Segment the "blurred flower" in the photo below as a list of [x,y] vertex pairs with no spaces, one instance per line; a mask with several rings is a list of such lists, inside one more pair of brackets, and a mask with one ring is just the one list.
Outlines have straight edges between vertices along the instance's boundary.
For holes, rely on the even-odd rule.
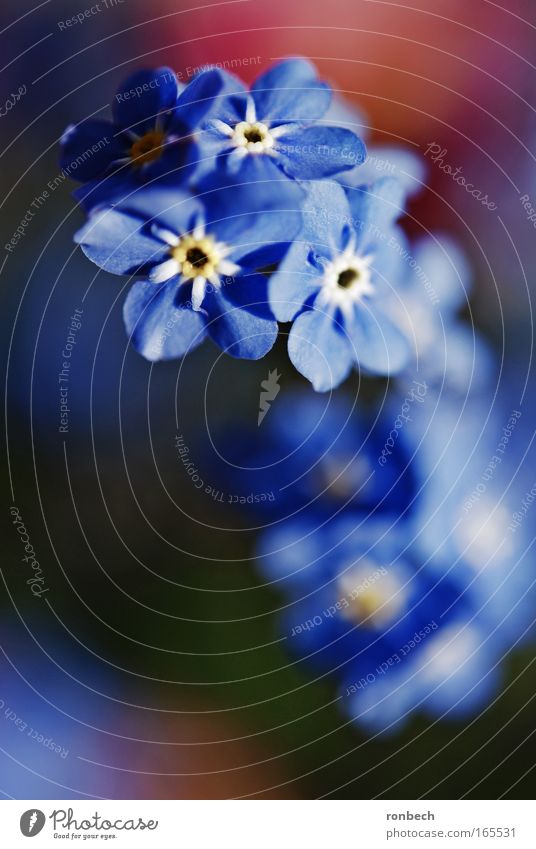
[[[346,511],[380,514],[401,514],[410,508],[415,492],[415,482],[410,462],[410,452],[403,433],[393,446],[388,463],[380,464],[379,459],[392,427],[392,421],[385,416],[377,416],[353,405],[348,398],[340,394],[328,398],[312,391],[283,391],[273,403],[262,427],[225,429],[216,440],[222,447],[216,451],[217,459],[224,455],[225,463],[215,460],[213,474],[220,487],[237,493],[270,492],[273,499],[257,502],[252,500],[251,509],[280,520],[307,506],[325,516]],[[214,453],[208,445],[196,451],[208,457]]]
[[321,526],[305,516],[264,533],[261,548],[263,575],[288,593],[289,602],[284,609],[282,629],[290,651],[322,673],[335,675],[341,683],[341,706],[355,720],[371,731],[392,731],[416,709],[434,715],[451,714],[454,718],[474,712],[487,704],[497,685],[496,661],[500,654],[492,630],[474,617],[474,609],[451,576],[434,574],[424,564],[417,566],[408,549],[408,522],[391,524],[369,517],[357,524],[355,519],[337,519]]

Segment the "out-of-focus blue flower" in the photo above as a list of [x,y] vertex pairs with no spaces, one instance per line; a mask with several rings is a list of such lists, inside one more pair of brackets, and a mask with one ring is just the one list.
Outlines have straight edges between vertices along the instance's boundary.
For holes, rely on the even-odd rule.
[[212,70],[201,73],[180,91],[175,74],[171,69],[165,67],[154,70],[139,70],[125,80],[114,97],[112,109],[113,122],[89,119],[68,127],[61,140],[61,166],[68,175],[87,185],[76,194],[88,207],[124,196],[141,184],[172,172],[178,183],[186,181],[195,166],[197,152],[193,140],[193,132],[210,109],[214,98],[220,91],[222,81],[218,73]]
[[[379,514],[404,514],[410,507],[417,488],[403,431],[390,451],[388,464],[379,463],[392,427],[391,419],[364,412],[343,395],[327,397],[308,391],[286,391],[277,396],[260,428],[255,421],[249,430],[234,427],[217,435],[211,434],[211,441],[216,440],[217,456],[225,458],[225,463],[217,462],[212,474],[223,488],[237,493],[270,492],[273,498],[263,501],[251,501],[252,508],[279,520],[305,508],[312,509],[325,516],[342,511]],[[213,444],[197,451],[209,457],[214,448]]]
[[318,80],[314,66],[304,59],[288,59],[275,65],[258,77],[249,92],[238,79],[225,72],[221,72],[225,94],[218,98],[209,120],[205,121],[203,134],[199,140],[201,158],[211,159],[216,156],[221,166],[248,179],[271,179],[280,168],[288,177],[299,179],[317,179],[328,177],[359,165],[365,159],[365,146],[357,136],[347,129],[318,123],[329,107],[332,93],[329,85]]
[[403,234],[394,224],[402,212],[403,188],[394,178],[382,178],[370,186],[352,190],[348,197],[338,184],[330,181],[311,183],[303,210],[304,224],[301,232],[270,281],[269,292],[271,306],[277,319],[284,322],[293,321],[288,342],[289,356],[296,368],[309,379],[317,391],[326,391],[341,384],[355,364],[375,374],[394,374],[406,364],[410,353],[408,340],[394,319],[395,311],[390,302],[399,298],[397,289],[400,278],[406,271],[404,263],[390,245],[391,235],[403,242]]
[[533,521],[530,512],[536,493],[534,480],[533,419],[529,409],[511,394],[506,400],[502,395],[496,410],[488,411],[475,401],[454,404],[447,396],[441,399],[426,435],[422,437],[418,458],[423,483],[413,531],[414,545],[420,557],[430,559],[430,569],[437,575],[449,575],[456,581],[477,612],[477,618],[491,623],[495,638],[505,649],[533,637],[536,600],[536,571],[533,552]]
[[473,607],[450,576],[432,573],[424,563],[417,567],[408,550],[408,523],[401,522],[390,524],[369,518],[360,523],[353,519],[340,519],[320,525],[309,515],[264,532],[261,549],[261,565],[266,578],[288,593],[289,603],[284,607],[283,628],[288,647],[296,656],[324,674],[334,674],[341,683],[341,706],[353,719],[373,731],[392,731],[416,709],[436,716],[446,714],[454,718],[470,714],[483,707],[496,689],[498,648],[488,623],[475,619]]
[[447,391],[462,394],[485,390],[489,385],[496,364],[491,350],[477,330],[459,317],[460,310],[467,306],[472,289],[472,270],[466,257],[454,240],[445,234],[434,234],[420,239],[410,247],[405,241],[399,242],[395,236],[391,240],[392,249],[399,253],[400,261],[407,269],[399,290],[400,299],[391,301],[390,306],[395,312],[396,319],[404,329],[411,342],[412,356],[407,365],[407,372],[437,391]]
[[279,260],[286,243],[298,230],[301,216],[292,208],[283,208],[288,199],[277,184],[267,184],[252,192],[245,186],[224,186],[204,192],[202,198],[195,198],[174,188],[146,187],[116,207],[100,209],[91,215],[76,237],[88,257],[102,268],[115,274],[142,275],[146,280],[134,284],[126,300],[124,312],[126,326],[137,350],[150,360],[167,359],[180,356],[196,347],[208,335],[231,356],[250,359],[262,357],[273,345],[277,335],[277,325],[267,305],[266,277],[256,271],[261,265]]

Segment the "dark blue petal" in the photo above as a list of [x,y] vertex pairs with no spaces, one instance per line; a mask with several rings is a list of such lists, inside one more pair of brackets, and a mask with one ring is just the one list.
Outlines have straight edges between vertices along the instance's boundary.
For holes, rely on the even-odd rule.
[[147,359],[153,361],[169,359],[182,356],[196,348],[206,336],[204,319],[203,315],[188,308],[177,307],[177,277],[166,283],[158,286],[148,282],[138,282],[133,285],[126,299],[123,312],[126,329],[136,349]]
[[115,205],[131,195],[139,186],[139,180],[130,168],[123,168],[102,179],[91,180],[79,187],[73,192],[74,196],[87,211],[94,210],[99,207]]
[[112,162],[126,155],[125,140],[116,135],[116,130],[109,121],[88,120],[75,125],[70,125],[65,131],[60,141],[61,150],[60,157],[60,164],[63,170],[73,179],[83,182],[103,176],[109,168]]
[[114,121],[121,129],[132,129],[139,133],[143,133],[154,127],[157,115],[172,108],[177,101],[178,87],[175,73],[169,68],[163,67],[158,69],[143,69],[136,72],[127,78],[120,87],[114,97],[112,108]]
[[369,371],[377,374],[388,375],[398,373],[407,363],[412,352],[407,338],[390,319],[377,307],[367,308],[364,302],[361,308],[357,309],[353,321],[346,323],[346,328],[353,347],[354,355],[360,365]]
[[352,367],[354,356],[351,345],[342,328],[336,324],[332,316],[318,310],[307,310],[296,318],[289,333],[288,346],[289,356],[296,369],[310,381],[316,391],[328,391],[339,385],[348,375]]
[[331,88],[325,83],[318,81],[315,67],[305,59],[289,59],[278,63],[257,78],[251,89],[256,108],[257,119],[274,123],[279,123],[296,120],[314,120],[322,117],[328,108],[331,100]]
[[293,130],[281,136],[278,140],[275,148],[282,166],[289,175],[297,179],[318,179],[331,176],[352,168],[364,161],[366,154],[365,146],[361,139],[349,130],[336,127],[312,126],[299,130]]
[[95,211],[76,234],[75,239],[89,259],[105,270],[118,275],[138,273],[145,271],[164,258],[168,247],[148,233],[144,223],[137,218],[113,208]]
[[268,307],[266,291],[266,278],[259,274],[240,277],[227,285],[223,285],[220,291],[206,296],[202,306],[208,313],[207,330],[212,339],[227,353],[234,357],[248,359],[258,359],[264,356],[273,346],[277,337],[278,326]]

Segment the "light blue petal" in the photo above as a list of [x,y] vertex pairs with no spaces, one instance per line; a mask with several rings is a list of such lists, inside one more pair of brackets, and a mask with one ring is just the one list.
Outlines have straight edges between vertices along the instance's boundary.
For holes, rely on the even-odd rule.
[[345,325],[350,338],[354,356],[360,365],[372,373],[386,375],[396,374],[406,365],[410,357],[411,349],[408,339],[389,317],[382,312],[376,305],[371,306],[364,303],[356,310],[353,320]]
[[331,88],[325,83],[318,81],[315,67],[305,59],[288,59],[274,65],[258,77],[252,86],[251,91],[256,106],[257,118],[263,121],[266,120],[272,123],[279,123],[295,120],[313,120],[321,118],[328,108],[331,100]]
[[316,391],[328,391],[339,385],[347,376],[351,370],[354,358],[351,346],[341,326],[337,326],[332,317],[325,313],[317,310],[308,310],[297,317],[292,326],[288,341],[289,356],[296,369],[310,381]]
[[304,129],[294,130],[279,137],[275,149],[285,171],[291,176],[297,179],[311,180],[329,177],[354,167],[364,161],[366,154],[365,146],[361,139],[349,130],[336,127],[312,126]]
[[112,208],[94,211],[74,237],[90,260],[110,273],[121,275],[138,273],[149,268],[164,257],[168,249],[162,243],[147,232],[143,221],[135,217]]

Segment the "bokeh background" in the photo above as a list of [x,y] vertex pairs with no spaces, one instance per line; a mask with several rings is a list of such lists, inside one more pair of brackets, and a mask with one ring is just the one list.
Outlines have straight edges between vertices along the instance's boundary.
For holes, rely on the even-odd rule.
[[[58,167],[58,140],[67,123],[106,111],[117,85],[132,69],[169,64],[187,81],[196,68],[218,61],[250,81],[276,58],[299,54],[311,58],[340,95],[361,111],[368,138],[378,143],[400,143],[423,156],[427,166],[424,190],[412,201],[404,226],[411,235],[438,229],[458,239],[474,267],[475,286],[467,316],[498,352],[500,385],[531,380],[532,305],[536,284],[536,232],[519,199],[527,193],[536,205],[536,9],[532,0],[394,0],[284,0],[205,3],[194,0],[102,0],[83,22],[65,28],[61,23],[96,4],[59,0],[40,3],[3,0],[0,16],[1,59],[0,96],[2,242],[0,248],[2,360],[7,391],[0,610],[0,791],[6,798],[300,798],[533,797],[536,758],[533,653],[527,648],[507,659],[505,692],[491,709],[470,723],[432,722],[417,717],[398,735],[371,741],[338,711],[331,682],[314,676],[288,656],[273,624],[282,598],[264,584],[255,567],[256,526],[250,515],[194,490],[177,457],[176,435],[184,434],[203,477],[210,481],[211,467],[196,439],[256,422],[260,382],[276,367],[284,389],[307,386],[287,361],[283,340],[261,363],[231,361],[208,342],[183,362],[149,365],[128,346],[121,318],[125,282],[97,272],[73,245],[72,237],[83,218]],[[50,590],[40,598],[32,596],[8,509],[18,507]],[[75,309],[81,311],[69,381],[69,431],[59,433],[61,356]],[[483,207],[425,155],[432,142],[498,207],[493,212]],[[30,209],[32,214],[14,251],[3,248]],[[341,392],[368,392],[356,375]],[[20,96],[11,109],[1,109],[16,91]],[[494,402],[491,396],[482,400],[484,413]]]

